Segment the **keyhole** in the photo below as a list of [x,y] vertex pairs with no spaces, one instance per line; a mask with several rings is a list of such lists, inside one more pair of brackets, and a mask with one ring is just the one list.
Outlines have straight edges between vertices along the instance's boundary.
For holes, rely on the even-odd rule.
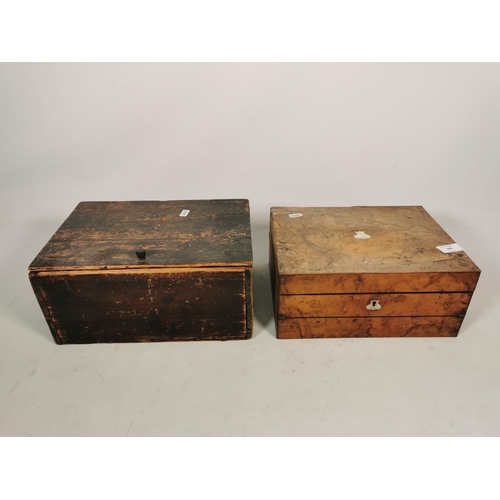
[[376,310],[380,310],[382,306],[381,305],[379,300],[376,300],[370,299],[366,307],[367,310],[376,311]]

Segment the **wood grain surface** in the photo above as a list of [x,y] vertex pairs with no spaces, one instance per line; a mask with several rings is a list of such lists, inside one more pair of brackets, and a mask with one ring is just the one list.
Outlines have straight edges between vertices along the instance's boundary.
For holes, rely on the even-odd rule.
[[432,292],[472,292],[475,288],[481,272],[441,272],[377,273],[335,274],[279,275],[280,293],[285,294],[303,294],[364,293],[392,293],[396,292],[405,293]]
[[[357,316],[363,317],[382,316],[448,316],[465,315],[472,294],[464,293],[414,293],[412,294],[352,294],[318,295],[281,295],[279,299],[278,314],[280,318],[320,317]],[[379,301],[380,309],[376,310],[367,310],[367,306],[375,300]]]
[[[453,240],[421,206],[404,206],[400,207],[336,207],[318,208],[305,207],[271,208],[271,229],[276,255],[277,265],[280,275],[392,273],[478,273],[479,269],[463,251],[446,254],[439,251],[436,246],[453,243]],[[359,239],[355,237],[360,230],[371,237],[364,239]],[[292,213],[301,213],[303,217],[289,218]]]
[[281,339],[316,338],[374,337],[450,337],[457,335],[463,318],[457,317],[378,317],[374,318],[306,318],[281,320],[278,325],[277,337]]
[[[248,200],[234,200],[146,201],[122,202],[83,202],[78,205],[37,256],[29,267],[30,271],[88,269],[107,269],[167,267],[252,266],[252,251]],[[135,252],[146,250],[146,259],[139,259]],[[189,210],[188,216],[180,217],[182,210]]]
[[[455,336],[458,332],[480,275],[480,270],[463,251],[445,254],[435,247],[455,242],[420,205],[399,207],[370,207],[318,208],[294,207],[272,208],[270,226],[270,267],[278,338],[440,336]],[[381,308],[373,310],[367,309],[367,305],[377,299]],[[294,218],[289,214],[302,214]]]
[[248,338],[251,334],[252,324],[252,299],[247,296],[251,287],[251,273],[247,268],[228,268],[214,269],[133,270],[54,272],[30,273],[31,282],[54,337],[57,343],[135,342],[179,340],[224,340]]

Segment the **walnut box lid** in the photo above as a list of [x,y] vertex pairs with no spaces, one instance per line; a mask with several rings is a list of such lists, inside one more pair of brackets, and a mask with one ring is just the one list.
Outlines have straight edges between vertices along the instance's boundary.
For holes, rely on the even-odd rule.
[[364,293],[379,292],[468,291],[474,290],[480,271],[464,251],[444,253],[437,246],[453,244],[453,240],[421,206],[397,206],[393,207],[347,207],[335,208],[275,207],[271,209],[271,233],[277,273],[280,278],[280,293],[289,294],[360,292]]

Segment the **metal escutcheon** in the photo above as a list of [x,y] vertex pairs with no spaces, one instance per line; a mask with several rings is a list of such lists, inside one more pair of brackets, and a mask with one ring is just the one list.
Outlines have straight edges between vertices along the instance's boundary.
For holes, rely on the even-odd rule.
[[373,299],[369,301],[366,307],[367,310],[376,311],[376,310],[380,310],[382,306],[381,305],[379,300],[375,300]]

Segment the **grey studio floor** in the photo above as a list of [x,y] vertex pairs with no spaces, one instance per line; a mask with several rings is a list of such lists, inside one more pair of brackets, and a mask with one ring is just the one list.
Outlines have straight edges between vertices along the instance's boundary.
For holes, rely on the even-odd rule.
[[[500,435],[500,168],[500,64],[0,64],[0,275],[0,435],[9,436],[496,436]],[[79,201],[249,198],[251,207],[255,288],[255,323],[253,337],[247,341],[79,345],[58,346],[54,342],[28,282],[27,266]],[[276,340],[268,268],[268,223],[270,206],[348,206],[353,205],[423,205],[483,271],[458,338],[425,338]]]

